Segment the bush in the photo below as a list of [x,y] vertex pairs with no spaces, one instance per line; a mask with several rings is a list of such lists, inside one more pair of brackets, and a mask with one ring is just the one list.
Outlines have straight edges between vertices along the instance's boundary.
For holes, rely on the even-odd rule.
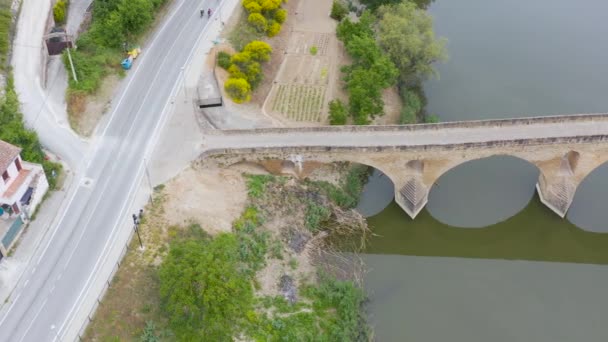
[[264,62],[269,60],[272,49],[269,44],[262,41],[253,41],[244,46],[243,52],[248,54],[254,60],[258,62]]
[[428,114],[424,116],[424,122],[427,123],[439,123],[440,121],[439,117],[435,114]]
[[61,164],[52,162],[45,159],[45,154],[35,131],[27,129],[22,121],[23,117],[20,111],[20,106],[18,97],[14,89],[12,75],[9,73],[6,83],[4,98],[0,102],[0,139],[22,148],[21,157],[25,160],[34,163],[42,164],[51,190],[56,188],[57,178],[52,177],[53,171],[59,176],[61,169]]
[[245,79],[241,78],[236,78],[230,77],[226,82],[224,88],[227,93],[230,97],[235,103],[241,103],[248,102],[251,98],[251,85]]
[[400,124],[413,124],[417,122],[417,116],[422,108],[422,103],[419,97],[412,91],[403,90],[401,93],[404,103],[403,107],[400,114]]
[[314,233],[320,229],[320,224],[329,219],[331,214],[330,210],[326,207],[315,203],[311,201],[308,204],[305,216],[306,225],[309,230]]
[[272,37],[276,35],[280,32],[281,28],[281,26],[280,24],[276,22],[273,22],[269,24],[267,28],[267,33],[268,37]]
[[334,0],[332,6],[331,10],[330,17],[336,20],[340,21],[349,13],[348,9],[344,3],[338,0]]
[[59,0],[53,7],[53,15],[55,23],[59,24],[63,24],[65,22],[66,8],[66,2],[63,0]]
[[239,243],[235,235],[223,233],[209,241],[188,240],[183,242],[179,241],[172,243],[169,254],[164,258],[159,270],[160,288],[163,310],[178,341],[230,341],[241,323],[246,320],[246,314],[253,306],[253,293],[250,278],[243,272],[239,258]]
[[345,106],[338,98],[329,102],[329,117],[331,125],[342,125],[346,124],[347,118],[347,111]]
[[271,12],[279,8],[281,4],[281,0],[263,0],[261,4],[262,10],[262,11],[267,13],[270,12]]
[[277,23],[282,24],[285,22],[287,15],[287,11],[284,9],[279,9],[275,11],[274,19]]
[[312,56],[313,54],[313,56],[317,54],[318,50],[319,49],[315,46],[312,46],[309,51]]
[[244,5],[244,6],[247,12],[250,13],[261,13],[262,9],[261,5],[258,3],[254,1],[251,1]]
[[260,32],[264,32],[266,28],[267,24],[267,20],[266,19],[262,14],[258,13],[251,13],[248,18],[248,22],[255,28]]
[[223,51],[219,51],[217,57],[217,62],[219,66],[226,70],[230,67],[231,63],[231,55],[228,53]]

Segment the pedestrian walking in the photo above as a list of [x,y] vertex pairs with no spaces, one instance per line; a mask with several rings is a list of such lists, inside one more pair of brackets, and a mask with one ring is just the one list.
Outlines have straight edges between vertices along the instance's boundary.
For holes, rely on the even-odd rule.
[[138,215],[134,214],[132,216],[134,223],[135,224],[137,224],[137,216]]
[[140,209],[139,212],[139,219],[141,220],[143,217],[143,209]]
[[202,8],[200,11],[200,17],[202,18],[204,15],[204,11]]
[[207,12],[209,18],[210,18],[212,11],[210,7]]

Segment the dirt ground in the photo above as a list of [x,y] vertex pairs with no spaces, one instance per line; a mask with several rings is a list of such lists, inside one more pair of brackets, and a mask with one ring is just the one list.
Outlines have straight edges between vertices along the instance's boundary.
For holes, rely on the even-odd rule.
[[110,107],[114,92],[121,80],[119,76],[114,74],[110,74],[102,81],[102,85],[95,95],[88,96],[78,100],[83,102],[76,104],[72,103],[71,108],[72,113],[70,116],[70,121],[73,129],[79,134],[86,137],[90,136],[99,122],[101,118],[107,111]]
[[191,221],[198,222],[211,234],[230,231],[232,223],[244,210],[247,198],[246,186],[240,170],[231,168],[223,169],[201,169],[194,167],[189,167],[165,185],[165,191],[168,197],[165,206],[165,217],[170,224],[181,225]]

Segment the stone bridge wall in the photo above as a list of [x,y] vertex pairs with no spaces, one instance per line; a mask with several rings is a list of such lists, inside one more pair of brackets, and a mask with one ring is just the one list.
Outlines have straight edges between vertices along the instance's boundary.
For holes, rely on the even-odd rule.
[[[267,168],[271,173],[295,172],[303,178],[321,163],[328,163],[338,161],[349,161],[368,165],[376,168],[384,173],[394,182],[396,201],[411,217],[415,217],[427,202],[430,189],[440,176],[452,168],[468,161],[498,155],[511,155],[528,161],[538,167],[540,172],[537,188],[542,201],[559,215],[564,216],[572,201],[578,185],[587,175],[600,165],[608,160],[608,135],[529,139],[493,141],[447,145],[354,147],[342,146],[286,147],[223,149],[206,150],[201,156],[208,165],[228,166],[240,162],[256,162]],[[422,127],[429,130],[431,126],[454,125],[462,123],[448,123],[436,125],[383,126],[382,129],[405,129],[413,127]],[[514,122],[529,122],[531,119],[511,119],[507,120],[491,120],[508,124]],[[290,132],[294,129],[275,128],[254,131]],[[326,131],[333,127],[305,128]],[[539,118],[539,120],[555,120],[559,117]],[[576,121],[582,117],[577,115],[568,117]],[[586,120],[597,118],[593,115],[585,115]],[[243,133],[243,131],[228,131],[227,134]],[[605,116],[597,119],[608,121]],[[361,129],[358,127],[348,127],[347,129]],[[368,130],[375,126],[364,126]]]

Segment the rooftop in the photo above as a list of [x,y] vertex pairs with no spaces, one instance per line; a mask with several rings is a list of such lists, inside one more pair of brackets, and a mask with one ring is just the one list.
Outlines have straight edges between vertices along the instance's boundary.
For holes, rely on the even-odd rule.
[[5,171],[13,161],[17,157],[21,151],[21,148],[18,147],[1,140],[0,141],[0,173]]

